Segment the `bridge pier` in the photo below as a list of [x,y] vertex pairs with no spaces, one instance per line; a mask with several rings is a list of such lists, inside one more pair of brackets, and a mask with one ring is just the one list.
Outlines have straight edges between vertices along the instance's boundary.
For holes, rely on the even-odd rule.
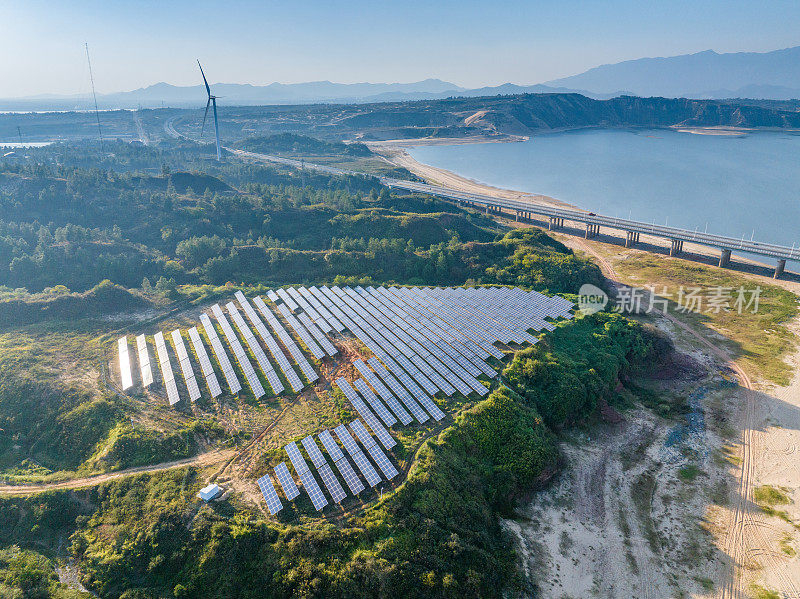
[[722,249],[720,258],[719,263],[719,267],[722,268],[729,266],[731,254],[731,250],[727,249]]
[[630,231],[626,231],[626,238],[625,247],[633,247],[638,240],[638,233]]
[[680,240],[672,239],[671,242],[670,252],[669,256],[674,256],[680,254],[682,251],[682,246],[683,242]]
[[778,259],[776,267],[774,273],[773,278],[778,279],[783,273],[785,269],[786,259]]
[[595,224],[587,223],[586,226],[586,230],[585,237],[586,239],[590,238],[595,237],[600,234],[600,229],[599,225]]
[[560,228],[559,221],[561,221],[561,219],[557,217],[549,217],[548,222],[548,230],[552,230]]

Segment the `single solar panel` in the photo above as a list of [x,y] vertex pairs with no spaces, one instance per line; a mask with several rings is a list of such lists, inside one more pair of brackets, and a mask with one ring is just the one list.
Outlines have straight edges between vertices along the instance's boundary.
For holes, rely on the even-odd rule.
[[285,463],[286,462],[282,462],[273,469],[286,497],[287,501],[293,501],[300,493],[300,492]]
[[340,503],[346,496],[346,494],[338,480],[336,478],[330,466],[327,463],[317,468],[321,478],[329,493],[335,503]]
[[143,387],[146,387],[153,383],[153,376],[145,334],[141,334],[136,337],[137,349],[141,373]]
[[269,475],[265,475],[258,479],[257,483],[267,504],[267,508],[271,515],[274,515],[281,510],[283,506],[274,487]]
[[336,443],[329,430],[324,430],[317,436],[322,443],[332,460],[335,462],[343,458],[344,455]]
[[118,339],[119,361],[122,385],[122,389],[125,390],[133,386],[129,350],[127,342],[127,336]]
[[319,468],[327,463],[324,457],[314,439],[313,436],[309,435],[301,441],[302,444],[315,467]]
[[284,447],[296,471],[299,474],[309,469],[301,453],[294,442],[291,442]]
[[303,486],[317,511],[319,511],[325,507],[328,503],[311,471],[306,469],[303,473],[299,473]]

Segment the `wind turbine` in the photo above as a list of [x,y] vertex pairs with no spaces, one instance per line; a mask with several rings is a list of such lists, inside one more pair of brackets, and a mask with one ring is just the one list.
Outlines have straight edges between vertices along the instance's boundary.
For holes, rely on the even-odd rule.
[[222,156],[219,132],[216,101],[217,97],[211,94],[210,88],[201,65],[198,59],[198,65],[200,69],[204,82],[208,97],[207,105],[206,105],[201,133],[201,140],[203,135],[204,127],[208,113],[209,107],[213,105],[213,112],[215,133],[216,143],[217,161],[221,161]]

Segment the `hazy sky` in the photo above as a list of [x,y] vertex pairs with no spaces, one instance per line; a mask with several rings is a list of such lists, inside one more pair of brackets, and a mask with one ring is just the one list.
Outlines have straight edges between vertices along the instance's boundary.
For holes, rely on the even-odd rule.
[[0,0],[0,97],[53,93],[88,93],[89,83],[83,44],[89,42],[98,92],[130,90],[161,81],[182,85],[199,83],[194,60],[200,57],[211,82],[269,83],[326,80],[341,82],[405,82],[434,77],[471,87],[509,82],[529,84],[577,73],[599,64],[649,56],[666,56],[712,49],[720,52],[773,50],[800,44],[800,3],[795,0],[659,0],[580,1],[576,0],[483,1],[461,0],[294,0],[272,1],[140,0]]

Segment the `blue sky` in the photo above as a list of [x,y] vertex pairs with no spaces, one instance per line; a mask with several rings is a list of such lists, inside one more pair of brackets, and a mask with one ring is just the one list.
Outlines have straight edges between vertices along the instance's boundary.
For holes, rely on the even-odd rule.
[[648,56],[666,56],[712,49],[719,51],[766,51],[800,44],[800,2],[779,0],[613,1],[554,1],[348,0],[221,1],[151,0],[0,0],[0,97],[50,93],[87,93],[89,85],[83,43],[89,42],[98,92],[130,90],[161,81],[182,85],[198,83],[194,60],[200,57],[212,82],[270,83],[327,80],[342,82],[405,82],[434,77],[471,87],[509,82],[529,84],[578,73],[597,65]]

